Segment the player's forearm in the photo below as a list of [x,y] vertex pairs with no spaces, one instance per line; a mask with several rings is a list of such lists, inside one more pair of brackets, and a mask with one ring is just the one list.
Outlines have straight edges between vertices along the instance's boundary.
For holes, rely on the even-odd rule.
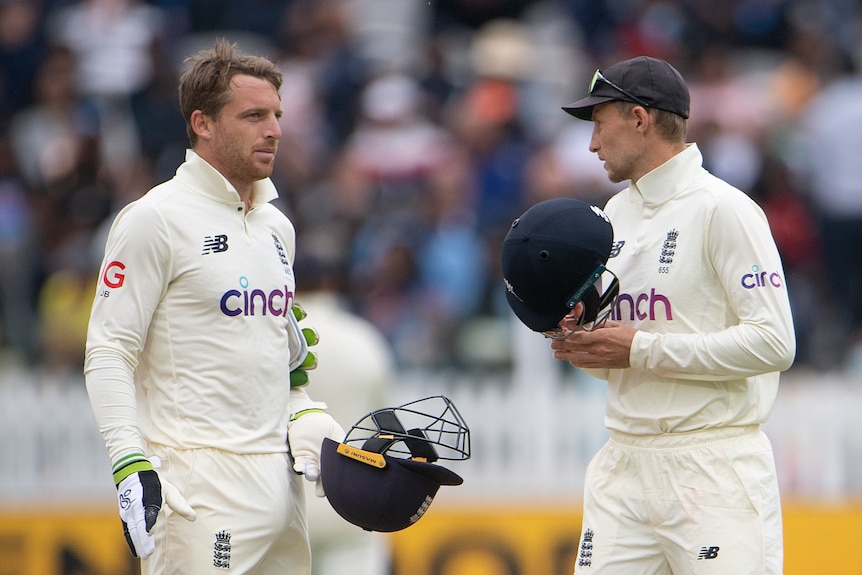
[[132,452],[144,453],[143,442],[138,427],[135,387],[132,369],[119,353],[106,350],[95,350],[87,354],[84,371],[87,390],[95,418],[106,445],[110,459],[114,461],[122,454]]
[[708,334],[662,334],[639,332],[633,340],[630,357],[632,366],[662,377],[702,380],[729,380],[785,370],[792,364],[795,354],[795,338],[791,325],[765,325],[741,324],[719,332]]

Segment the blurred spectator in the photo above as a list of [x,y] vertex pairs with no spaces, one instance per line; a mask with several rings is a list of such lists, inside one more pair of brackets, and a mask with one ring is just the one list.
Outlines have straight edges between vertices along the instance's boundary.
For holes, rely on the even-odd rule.
[[824,362],[819,349],[815,349],[815,338],[824,330],[822,299],[824,295],[822,253],[817,219],[808,200],[799,193],[795,186],[789,169],[783,161],[775,156],[770,155],[765,158],[751,194],[763,209],[769,222],[778,249],[782,259],[794,321],[797,345],[795,364],[828,367],[828,361]]
[[44,18],[42,1],[36,0],[6,0],[0,4],[0,118],[7,118],[31,102],[33,97],[32,89],[36,72],[44,55],[45,43],[43,26]]
[[[831,310],[830,321],[837,331],[836,341],[846,341],[851,349],[862,344],[862,187],[862,164],[858,157],[858,150],[862,149],[862,104],[862,79],[857,75],[847,75],[835,79],[812,99],[802,114],[798,125],[799,149],[796,167],[803,178],[805,189],[809,194],[819,222],[819,232],[823,247],[824,267],[830,289],[826,302]],[[847,357],[838,357],[839,364]]]
[[155,66],[152,77],[145,87],[130,97],[130,113],[136,129],[138,154],[145,160],[151,163],[159,181],[170,179],[174,174],[176,167],[183,162],[186,149],[189,145],[188,137],[184,128],[185,123],[182,117],[177,100],[178,69],[163,51],[157,51],[153,57]]
[[296,0],[288,4],[277,41],[280,52],[277,61],[284,75],[282,94],[283,115],[281,120],[282,136],[281,147],[290,150],[289,154],[280,156],[272,177],[284,192],[279,202],[295,223],[301,236],[303,231],[313,232],[324,242],[336,241],[345,251],[356,228],[340,207],[331,184],[338,178],[340,157],[345,142],[354,129],[359,112],[359,98],[366,81],[368,70],[367,64],[358,54],[350,25],[350,4],[345,0]]
[[[424,327],[431,337],[431,345],[437,350],[439,366],[455,365],[463,367],[461,350],[457,348],[458,336],[465,325],[482,310],[486,290],[496,287],[487,259],[485,241],[476,228],[474,181],[468,156],[456,146],[451,146],[445,160],[431,175],[423,205],[427,229],[423,242],[417,251],[418,275],[422,287],[421,302]],[[411,353],[418,354],[423,350],[417,349]]]
[[29,196],[29,189],[19,173],[8,139],[3,136],[0,140],[0,267],[3,271],[0,275],[0,352],[4,347],[17,353],[18,359],[31,364],[38,358],[36,306],[37,275],[40,270],[37,263],[40,256],[36,242],[35,218]]
[[[462,333],[506,310],[500,303],[497,249],[510,220],[535,201],[558,196],[578,197],[599,204],[615,190],[586,144],[590,135],[576,124],[561,122],[558,106],[567,103],[572,81],[607,62],[641,53],[667,58],[692,79],[691,139],[700,140],[708,169],[752,193],[764,206],[786,262],[799,332],[799,363],[837,364],[860,325],[860,294],[853,292],[862,263],[844,255],[857,242],[853,182],[852,138],[858,75],[845,74],[861,52],[857,31],[862,5],[842,0],[781,0],[617,2],[609,0],[449,0],[405,8],[376,0],[1,0],[0,5],[0,121],[16,163],[2,180],[3,255],[27,253],[23,281],[4,285],[3,345],[33,348],[37,331],[6,327],[35,314],[38,296],[62,284],[65,296],[76,290],[66,271],[88,275],[88,250],[109,214],[143,192],[144,184],[168,178],[188,142],[174,120],[178,56],[205,36],[224,35],[243,46],[266,47],[285,72],[282,158],[273,176],[283,193],[278,203],[295,221],[299,245],[309,242],[339,255],[349,267],[347,291],[353,308],[385,333],[402,365],[457,365]],[[405,54],[382,53],[404,44]],[[8,311],[12,299],[26,302]]]
[[457,141],[464,147],[469,156],[477,188],[476,205],[477,227],[481,234],[499,232],[503,229],[507,229],[513,219],[523,211],[523,195],[524,173],[529,158],[532,151],[525,138],[518,114],[520,98],[518,86],[511,81],[493,78],[478,78],[453,105],[448,125]]
[[340,148],[354,129],[360,110],[360,93],[367,82],[370,72],[367,63],[360,57],[351,28],[354,15],[350,12],[351,4],[348,0],[291,0],[279,39],[279,43],[285,52],[285,62],[295,62],[309,66],[308,70],[316,88],[316,96],[320,100],[326,124],[323,133],[326,145],[334,149]]
[[190,25],[193,33],[206,32],[222,33],[230,31],[241,31],[248,32],[272,39],[277,37],[285,14],[292,2],[283,0],[245,0],[241,2],[230,0],[186,0]]
[[448,137],[444,132],[424,115],[423,95],[415,79],[405,74],[389,73],[375,79],[362,92],[360,120],[356,128],[344,144],[344,168],[352,173],[354,182],[350,188],[343,188],[339,201],[360,218],[383,217],[398,213],[408,217],[414,214],[428,176],[441,162]]
[[541,201],[558,197],[573,197],[598,206],[603,206],[613,193],[622,189],[620,185],[611,183],[602,164],[588,148],[592,133],[592,125],[584,122],[568,122],[563,118],[564,124],[553,140],[536,151],[532,156],[526,168],[525,205],[531,205]]
[[529,5],[535,4],[535,0],[436,0],[431,4],[432,18],[432,28],[436,30],[455,28],[463,28],[475,30],[492,21],[500,18],[513,19],[518,19]]
[[137,128],[130,107],[132,97],[146,88],[153,78],[155,64],[154,55],[160,48],[164,23],[160,9],[141,0],[82,0],[74,4],[62,7],[52,12],[49,24],[49,39],[55,45],[67,47],[76,57],[75,71],[78,93],[96,103],[100,116],[102,132],[100,136],[106,145],[101,148],[107,169],[116,169],[139,152]]
[[50,270],[70,263],[57,255],[65,242],[77,234],[94,228],[108,212],[110,197],[100,181],[99,151],[103,144],[99,137],[99,119],[91,102],[78,96],[74,81],[75,57],[66,48],[52,48],[37,71],[34,103],[13,116],[10,126],[10,141],[18,167],[32,192],[31,201],[35,211],[37,236],[39,240],[43,265]]

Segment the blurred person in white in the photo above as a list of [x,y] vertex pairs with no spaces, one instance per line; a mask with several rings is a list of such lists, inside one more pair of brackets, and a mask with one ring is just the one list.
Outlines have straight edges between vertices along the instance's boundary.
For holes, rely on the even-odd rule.
[[[308,314],[320,338],[314,349],[319,365],[309,375],[316,399],[326,403],[329,413],[338,421],[356,421],[369,412],[391,403],[391,389],[395,372],[393,352],[383,335],[373,324],[350,310],[345,295],[343,266],[339,263],[337,254],[327,253],[326,241],[316,242],[313,234],[298,237],[307,248],[299,251],[294,265],[297,277],[297,302]],[[307,497],[309,531],[313,558],[313,575],[325,575],[347,573],[354,575],[385,575],[388,571],[386,534],[367,532],[347,522],[336,513],[324,498]]]
[[65,198],[57,198],[57,194],[66,196],[74,193],[76,188],[93,184],[98,168],[98,158],[100,149],[98,112],[93,102],[80,94],[74,76],[76,61],[75,54],[65,47],[54,47],[46,53],[35,73],[34,96],[31,104],[17,113],[10,121],[10,143],[22,176],[31,187],[53,197],[47,198],[54,204],[53,209],[63,211],[68,208]]
[[292,372],[303,368],[310,350],[293,309],[295,236],[293,224],[271,203],[279,196],[270,178],[280,139],[282,73],[269,59],[241,54],[235,45],[219,39],[213,48],[196,53],[179,82],[179,100],[191,146],[174,177],[125,207],[116,218],[108,235],[90,320],[84,368],[87,392],[111,461],[122,527],[132,554],[141,558],[143,574],[195,575],[229,568],[231,573],[309,575],[311,565],[302,474],[321,491],[319,457],[324,436],[340,441],[345,434],[320,402],[311,401],[303,385],[293,386]]
[[67,5],[62,5],[49,14],[47,26],[48,39],[52,44],[68,47],[76,56],[75,72],[79,92],[97,103],[101,117],[102,137],[107,143],[101,150],[109,168],[119,168],[125,161],[138,152],[138,137],[130,106],[131,98],[143,91],[152,79],[154,71],[154,53],[161,48],[164,27],[163,12],[158,6],[139,0],[83,0]]
[[360,121],[344,146],[343,169],[351,174],[351,187],[341,187],[339,201],[352,208],[356,217],[397,215],[411,212],[418,206],[424,183],[431,172],[441,164],[449,137],[443,130],[428,119],[424,105],[424,95],[414,77],[399,72],[384,73],[371,81],[362,92]]

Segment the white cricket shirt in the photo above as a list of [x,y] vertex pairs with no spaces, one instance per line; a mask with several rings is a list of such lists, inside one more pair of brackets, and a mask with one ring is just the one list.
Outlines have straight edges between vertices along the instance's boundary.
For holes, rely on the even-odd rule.
[[207,163],[190,150],[174,178],[154,188],[118,213],[109,234],[89,326],[85,364],[86,383],[95,414],[112,460],[126,451],[146,452],[142,440],[180,449],[210,447],[236,453],[285,452],[288,417],[290,347],[288,325],[295,283],[292,268],[296,233],[290,220],[269,202],[278,196],[270,179],[255,182],[252,208],[248,212],[233,186]]
[[765,423],[776,399],[780,372],[790,367],[795,353],[795,340],[784,270],[764,213],[746,194],[708,173],[702,166],[702,155],[695,144],[688,145],[686,149],[610,199],[605,209],[614,227],[615,244],[607,267],[619,277],[622,291],[611,318],[637,328],[630,355],[631,369],[604,371],[608,381],[606,424],[611,429],[633,434],[655,434],[692,431],[707,428]]

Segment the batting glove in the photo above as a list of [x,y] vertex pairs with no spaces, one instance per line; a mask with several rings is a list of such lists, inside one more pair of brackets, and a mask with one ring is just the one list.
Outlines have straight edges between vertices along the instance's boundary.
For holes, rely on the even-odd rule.
[[299,304],[293,304],[291,311],[291,330],[295,336],[298,344],[299,352],[298,357],[302,357],[302,361],[296,361],[292,362],[292,368],[290,374],[290,384],[291,388],[300,387],[308,384],[309,378],[308,371],[317,368],[317,355],[308,348],[315,345],[319,342],[319,336],[314,328],[306,327],[300,329],[298,322],[304,319],[308,315]]
[[295,472],[303,475],[307,481],[315,482],[315,492],[318,497],[326,497],[320,477],[320,459],[321,449],[324,438],[329,438],[340,443],[345,438],[345,433],[342,427],[325,411],[325,404],[318,402],[309,402],[318,406],[301,409],[291,416],[288,426],[288,442]]
[[196,515],[175,486],[168,482],[161,482],[151,462],[138,452],[120,458],[114,466],[114,478],[117,488],[119,512],[122,521],[124,535],[133,556],[147,559],[152,553],[155,547],[154,538],[151,532],[155,524],[162,505],[163,493],[165,502],[171,509],[190,521],[195,521]]

